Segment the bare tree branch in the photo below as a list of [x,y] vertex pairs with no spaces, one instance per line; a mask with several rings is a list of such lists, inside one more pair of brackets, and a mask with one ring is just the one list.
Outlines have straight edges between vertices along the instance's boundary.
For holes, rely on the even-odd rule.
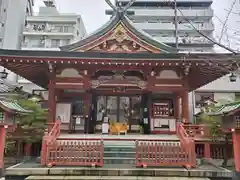
[[178,8],[178,10],[181,14],[184,19],[185,20],[191,25],[194,30],[202,36],[204,37],[213,43],[226,50],[235,54],[236,54],[238,53],[234,50],[222,44],[217,42],[203,33],[197,29],[191,21],[187,18],[185,16],[181,10],[181,9]]
[[230,15],[233,10],[235,3],[236,5],[237,0],[234,0],[233,3],[232,3],[227,15],[224,22],[222,27],[220,36],[219,43],[221,43],[222,38],[224,34],[224,30],[227,23],[229,19]]

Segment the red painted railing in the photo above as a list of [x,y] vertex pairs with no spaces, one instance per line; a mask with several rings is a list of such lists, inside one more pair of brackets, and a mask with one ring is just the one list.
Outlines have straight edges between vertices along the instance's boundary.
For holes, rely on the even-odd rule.
[[43,137],[41,153],[41,165],[47,165],[47,162],[48,148],[49,145],[56,143],[57,136],[58,138],[60,134],[60,128],[61,122],[60,120],[56,120],[55,125],[54,123],[53,127],[49,133],[50,134],[48,134]]
[[63,140],[57,140],[56,143],[50,144],[48,146],[48,151],[46,159],[46,164],[52,166],[56,165],[79,166],[103,166],[103,160],[104,146],[103,141],[99,140],[91,140],[87,139],[77,140],[72,139],[67,141]]
[[136,166],[139,167],[143,167],[152,166],[156,167],[163,166],[169,166],[173,167],[184,166],[188,167],[192,163],[190,158],[191,158],[190,154],[183,148],[181,146],[179,142],[169,142],[162,140],[156,141],[152,141],[142,140],[140,141],[136,141]]
[[195,143],[193,138],[189,136],[182,123],[178,123],[177,126],[177,133],[180,139],[182,149],[183,147],[185,151],[189,156],[189,160],[187,165],[185,166],[190,167],[195,167],[196,165],[196,156],[195,147]]

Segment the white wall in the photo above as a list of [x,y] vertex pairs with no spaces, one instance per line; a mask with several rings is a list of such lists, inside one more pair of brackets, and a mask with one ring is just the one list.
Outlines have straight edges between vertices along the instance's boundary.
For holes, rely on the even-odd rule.
[[28,1],[26,0],[6,0],[8,1],[7,5],[6,14],[6,19],[4,27],[5,29],[4,33],[3,46],[4,49],[20,49],[21,42],[22,38],[22,34],[25,23],[25,19],[27,6]]
[[221,92],[219,93],[214,93],[214,100],[218,102],[219,105],[229,103],[235,101],[235,93],[231,93],[227,92],[228,93]]

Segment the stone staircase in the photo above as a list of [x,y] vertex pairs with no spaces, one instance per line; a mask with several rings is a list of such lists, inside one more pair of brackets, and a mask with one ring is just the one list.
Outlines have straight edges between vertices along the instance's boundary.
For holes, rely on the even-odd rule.
[[129,144],[127,141],[125,145],[117,144],[104,144],[104,158],[103,156],[105,166],[114,165],[122,165],[124,168],[126,165],[131,166],[135,166],[135,145],[133,144]]

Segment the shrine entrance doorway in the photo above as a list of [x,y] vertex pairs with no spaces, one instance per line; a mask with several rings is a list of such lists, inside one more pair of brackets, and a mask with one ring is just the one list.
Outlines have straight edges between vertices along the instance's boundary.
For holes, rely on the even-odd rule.
[[100,96],[102,95],[98,96],[97,97],[97,124],[99,125],[103,122],[103,117],[106,116],[109,118],[110,123],[126,123],[128,126],[129,132],[139,132],[139,124],[141,123],[142,117],[142,100],[141,96],[134,96],[108,95]]

